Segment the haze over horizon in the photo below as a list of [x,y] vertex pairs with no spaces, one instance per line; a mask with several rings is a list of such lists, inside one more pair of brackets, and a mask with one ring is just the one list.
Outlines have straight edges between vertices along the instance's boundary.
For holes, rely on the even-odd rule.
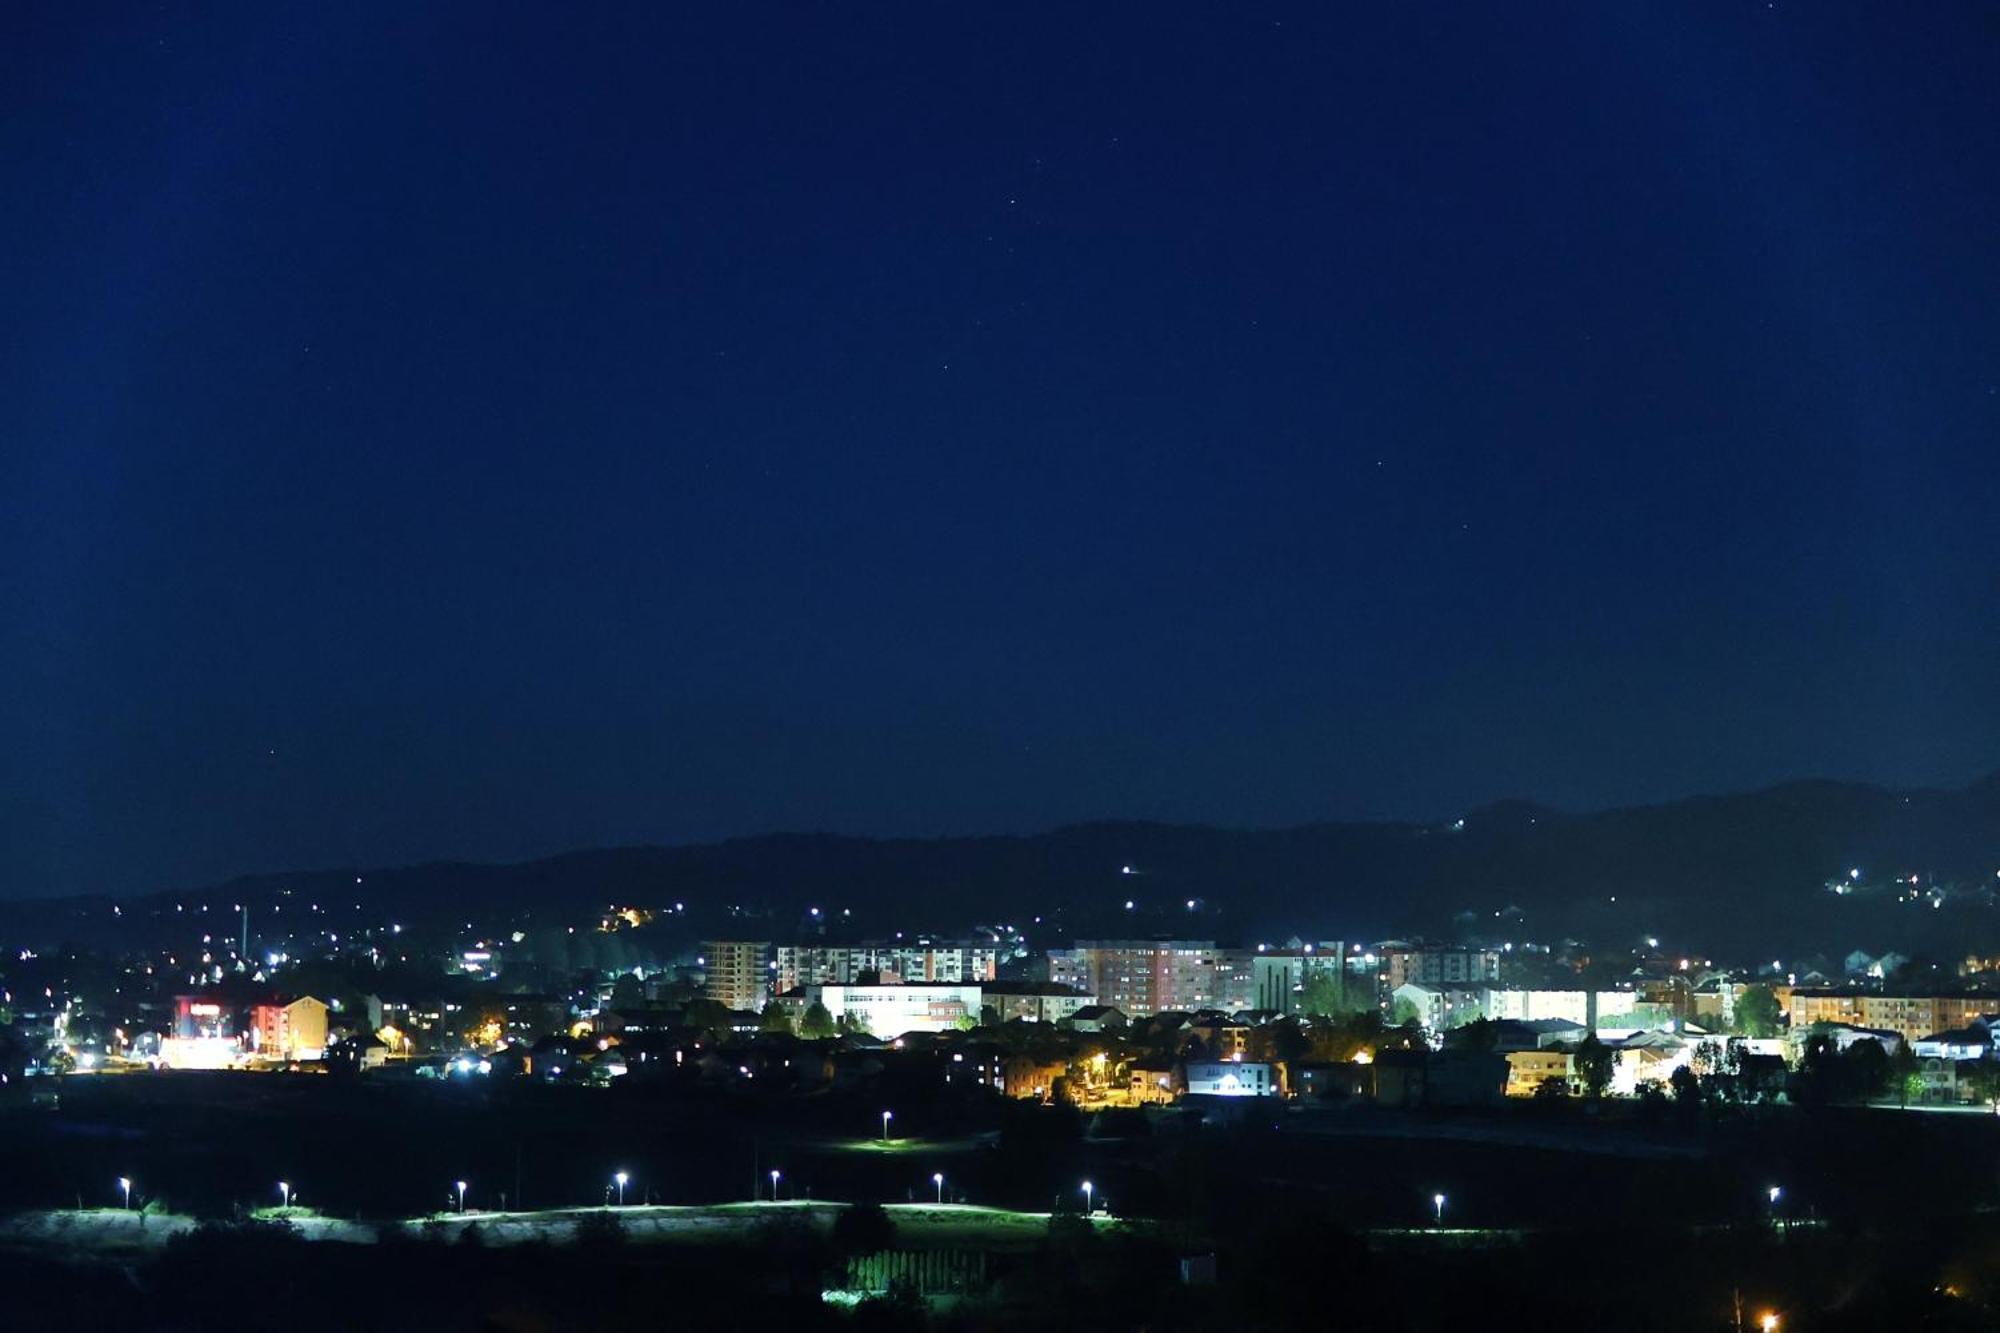
[[281,2],[248,14],[16,5],[0,17],[0,273],[0,897],[205,883],[260,869],[522,859],[570,848],[818,829],[886,836],[1032,830],[1109,817],[1260,827],[1371,817],[1430,819],[1509,797],[1587,811],[1822,776],[1902,786],[1970,783],[2000,757],[2000,565],[1989,536],[2000,495],[2000,91],[1990,10],[1941,4],[1920,24],[1863,4],[1663,11],[1422,9],[995,13],[937,10],[487,12],[375,15]]

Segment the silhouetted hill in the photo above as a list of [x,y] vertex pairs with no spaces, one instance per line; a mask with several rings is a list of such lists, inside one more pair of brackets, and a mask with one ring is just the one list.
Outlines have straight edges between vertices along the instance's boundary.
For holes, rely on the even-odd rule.
[[[121,901],[117,917],[104,898],[13,904],[0,909],[0,935],[13,942],[126,939],[205,907],[221,932],[234,903],[249,901],[260,923],[320,909],[437,922],[459,914],[488,924],[497,912],[534,923],[590,923],[606,903],[685,904],[685,931],[789,938],[812,924],[808,909],[857,936],[908,930],[962,931],[976,922],[1032,925],[1031,934],[1176,933],[1249,942],[1288,936],[1374,938],[1410,932],[1547,940],[1572,935],[1612,948],[1655,934],[1670,947],[1722,954],[1902,949],[1947,958],[2000,942],[1993,892],[2000,884],[2000,778],[1956,790],[1896,790],[1824,780],[1589,814],[1567,814],[1524,802],[1498,802],[1448,824],[1331,823],[1268,831],[1132,822],[1092,822],[1033,835],[897,840],[786,833],[698,845],[584,850],[511,866],[455,863],[249,876],[208,888]],[[1845,896],[1825,887],[1853,867],[1864,872]],[[1917,898],[1889,879],[1918,875]],[[1931,906],[1931,886],[1944,890],[1943,906]]]

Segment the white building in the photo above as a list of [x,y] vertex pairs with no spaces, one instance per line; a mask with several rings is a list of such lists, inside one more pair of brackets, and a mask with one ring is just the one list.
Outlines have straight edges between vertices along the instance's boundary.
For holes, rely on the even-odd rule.
[[1398,1005],[1407,1002],[1424,1028],[1434,1033],[1487,1017],[1486,1008],[1488,989],[1481,986],[1457,984],[1424,985],[1406,982],[1392,991],[1392,1001]]
[[982,988],[978,985],[809,985],[804,987],[806,1008],[817,1001],[838,1021],[843,1016],[877,1038],[892,1039],[911,1032],[943,1032],[957,1029],[966,1022],[977,1023],[981,1012]]
[[1271,1065],[1263,1063],[1209,1062],[1188,1062],[1183,1068],[1187,1094],[1235,1097],[1277,1096],[1278,1088]]
[[1580,990],[1495,989],[1487,992],[1486,1017],[1529,1020],[1560,1019],[1581,1024],[1603,1026],[1607,1019],[1633,1014],[1637,1002],[1636,993],[1628,991],[1599,991],[1595,993],[1595,1015],[1591,1014],[1592,993]]
[[[1393,999],[1409,1002],[1425,1027],[1434,1033],[1481,1019],[1534,1021],[1560,1019],[1586,1026],[1606,1026],[1608,1021],[1634,1014],[1638,997],[1632,992],[1571,990],[1499,988],[1473,984],[1443,983],[1432,985],[1407,983],[1394,989]],[[1611,1023],[1615,1028],[1637,1025]]]

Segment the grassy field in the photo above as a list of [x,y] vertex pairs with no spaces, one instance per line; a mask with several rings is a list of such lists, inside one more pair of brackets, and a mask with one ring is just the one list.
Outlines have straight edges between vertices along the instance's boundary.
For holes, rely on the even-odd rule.
[[[629,1241],[636,1243],[698,1244],[749,1242],[774,1225],[803,1224],[828,1233],[842,1205],[802,1202],[693,1206],[638,1206],[515,1212],[446,1213],[375,1225],[323,1216],[305,1208],[259,1210],[254,1220],[285,1225],[304,1240],[370,1245],[398,1233],[412,1240],[433,1236],[452,1240],[470,1229],[486,1244],[574,1244],[583,1228],[614,1217]],[[152,1252],[197,1228],[197,1219],[165,1213],[102,1208],[28,1211],[0,1220],[0,1247],[115,1258]],[[963,1248],[997,1252],[1028,1250],[1041,1243],[1048,1233],[1049,1214],[977,1206],[888,1205],[886,1211],[895,1224],[899,1249]],[[1131,1231],[1138,1225],[1100,1216],[1093,1223],[1100,1232]]]

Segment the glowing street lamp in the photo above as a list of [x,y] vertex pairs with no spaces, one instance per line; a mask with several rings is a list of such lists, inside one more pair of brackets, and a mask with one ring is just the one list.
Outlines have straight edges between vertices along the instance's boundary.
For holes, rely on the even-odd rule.
[[467,1182],[463,1180],[455,1181],[458,1203],[458,1210],[462,1215],[465,1210],[465,1196],[467,1188]]
[[889,1123],[893,1117],[892,1111],[886,1109],[881,1112],[882,1138],[882,1142],[886,1144],[888,1141],[888,1133]]
[[772,1202],[777,1202],[779,1198],[779,1184],[781,1176],[781,1171],[773,1168],[769,1173],[772,1191]]
[[123,1192],[123,1207],[128,1211],[131,1206],[131,1187],[132,1183],[129,1178],[120,1177],[117,1182]]
[[291,1207],[291,1187],[288,1182],[280,1181],[278,1186],[283,1202],[283,1206],[287,1208]]
[[1774,1207],[1778,1202],[1782,1193],[1781,1187],[1774,1185],[1768,1188],[1767,1195],[1770,1202]]
[[629,1177],[627,1172],[621,1170],[614,1175],[614,1181],[617,1188],[617,1202],[620,1207],[624,1206],[625,1198],[625,1190]]
[[1093,1211],[1092,1199],[1093,1195],[1093,1185],[1091,1181],[1086,1180],[1081,1183],[1081,1189],[1086,1199],[1086,1217],[1090,1216]]
[[1435,1193],[1433,1199],[1436,1222],[1441,1227],[1443,1210],[1447,1197],[1442,1193]]
[[1780,1325],[1780,1318],[1777,1313],[1767,1311],[1759,1318],[1759,1327],[1762,1333],[1776,1333]]
[[937,1201],[940,1206],[943,1202],[943,1188],[944,1178],[942,1173],[934,1173],[932,1178],[937,1190]]

